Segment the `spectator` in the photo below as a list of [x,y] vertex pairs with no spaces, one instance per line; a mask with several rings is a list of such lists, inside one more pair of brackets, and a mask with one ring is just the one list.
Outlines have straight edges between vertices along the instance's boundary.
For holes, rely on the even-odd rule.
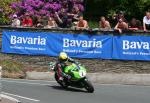
[[150,30],[150,12],[146,12],[146,16],[144,16],[143,21],[143,25],[144,31]]
[[36,27],[40,28],[44,27],[42,17],[40,15],[37,19],[37,22]]
[[11,26],[14,27],[19,27],[20,25],[20,20],[18,19],[16,13],[15,15],[14,13],[12,22]]
[[53,19],[55,18],[49,17],[48,24],[48,25],[44,27],[46,28],[56,28],[57,26],[56,21]]
[[77,24],[76,29],[82,29],[80,30],[88,29],[89,28],[88,23],[86,20],[85,21],[82,15],[81,17],[80,15],[79,20]]
[[22,22],[22,26],[25,27],[32,27],[33,26],[33,22],[31,18],[27,13],[25,16],[25,17]]
[[100,19],[99,24],[99,28],[103,29],[110,30],[111,28],[109,21],[106,20],[105,17],[102,16]]
[[123,11],[119,11],[118,13],[113,15],[113,20],[115,24],[118,23],[118,22],[121,18],[124,22],[128,23],[127,22],[126,18],[125,20],[124,12]]
[[42,17],[43,21],[43,25],[46,26],[48,25],[48,17],[46,16],[44,16]]
[[70,20],[67,14],[67,13],[63,7],[60,12],[61,13],[55,12],[55,14],[58,24],[58,26],[62,28],[67,28],[71,27],[72,23],[71,18]]
[[129,24],[129,30],[137,30],[141,29],[141,22],[138,20],[134,18],[133,17]]
[[68,13],[68,15],[73,16],[73,21],[78,21],[80,16],[84,15],[82,13],[82,11],[81,13],[78,7],[74,7],[72,10],[72,13]]
[[121,19],[120,18],[117,24],[114,29],[117,31],[119,31],[119,33],[122,33],[123,30],[127,30],[128,28],[128,24]]
[[71,12],[67,14],[72,20],[71,19],[72,23],[72,26],[76,26],[78,21],[79,21],[79,17],[83,15],[81,11],[80,11],[78,7],[74,7]]

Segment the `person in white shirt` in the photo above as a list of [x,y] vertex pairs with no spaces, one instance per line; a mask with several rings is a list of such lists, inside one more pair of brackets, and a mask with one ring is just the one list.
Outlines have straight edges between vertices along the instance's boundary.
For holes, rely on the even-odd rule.
[[15,15],[14,13],[12,22],[11,26],[14,27],[19,27],[20,25],[20,20],[18,19],[16,13]]
[[143,25],[144,31],[150,30],[150,12],[146,12],[146,16],[144,16],[143,21]]

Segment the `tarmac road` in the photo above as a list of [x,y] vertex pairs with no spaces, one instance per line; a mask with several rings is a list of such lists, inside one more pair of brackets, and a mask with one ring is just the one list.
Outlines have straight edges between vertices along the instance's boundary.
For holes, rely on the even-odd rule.
[[6,79],[2,79],[2,86],[3,84],[2,94],[4,94],[15,98],[21,101],[23,102],[21,103],[150,103],[150,87],[148,86],[122,85],[106,85],[94,84],[95,88],[95,92],[93,93],[88,93],[83,89],[84,90],[75,89],[71,88],[67,90],[62,89],[55,81],[51,81],[33,80],[24,80]]

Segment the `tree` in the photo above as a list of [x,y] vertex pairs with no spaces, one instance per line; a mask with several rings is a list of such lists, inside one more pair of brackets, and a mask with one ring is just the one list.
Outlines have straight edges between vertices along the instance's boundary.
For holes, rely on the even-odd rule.
[[127,16],[128,19],[132,18],[130,17],[135,17],[139,19],[142,19],[144,15],[145,11],[149,10],[150,4],[149,0],[86,0],[86,16],[88,17],[92,16],[90,17],[95,17],[97,20],[97,17],[102,16],[109,16],[114,15],[112,14],[118,11],[124,11]]
[[12,12],[13,14],[13,11],[10,7],[11,3],[14,2],[19,1],[17,0],[1,0],[0,7],[0,24],[6,24],[10,22],[9,16]]

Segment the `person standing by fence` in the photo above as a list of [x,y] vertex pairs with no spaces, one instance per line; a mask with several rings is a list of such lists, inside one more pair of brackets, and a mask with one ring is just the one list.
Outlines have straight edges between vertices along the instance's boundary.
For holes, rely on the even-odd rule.
[[143,25],[144,31],[150,30],[150,12],[146,12],[146,16],[144,16],[143,21]]
[[84,30],[89,28],[88,23],[86,20],[85,21],[82,15],[81,17],[80,15],[79,20],[77,24],[76,29],[80,30]]
[[102,16],[101,18],[100,16],[99,27],[101,29],[110,30],[111,28],[109,21],[106,20],[104,16]]
[[25,27],[32,27],[33,26],[33,22],[30,16],[28,15],[30,14],[25,14],[25,17],[22,22],[22,26]]
[[122,20],[124,19],[119,19],[118,23],[117,24],[114,29],[114,30],[120,32],[118,33],[122,33],[122,31],[128,30],[128,24],[127,23]]
[[14,14],[13,17],[11,25],[13,27],[19,27],[20,25],[21,24],[19,19],[18,19],[16,14]]

